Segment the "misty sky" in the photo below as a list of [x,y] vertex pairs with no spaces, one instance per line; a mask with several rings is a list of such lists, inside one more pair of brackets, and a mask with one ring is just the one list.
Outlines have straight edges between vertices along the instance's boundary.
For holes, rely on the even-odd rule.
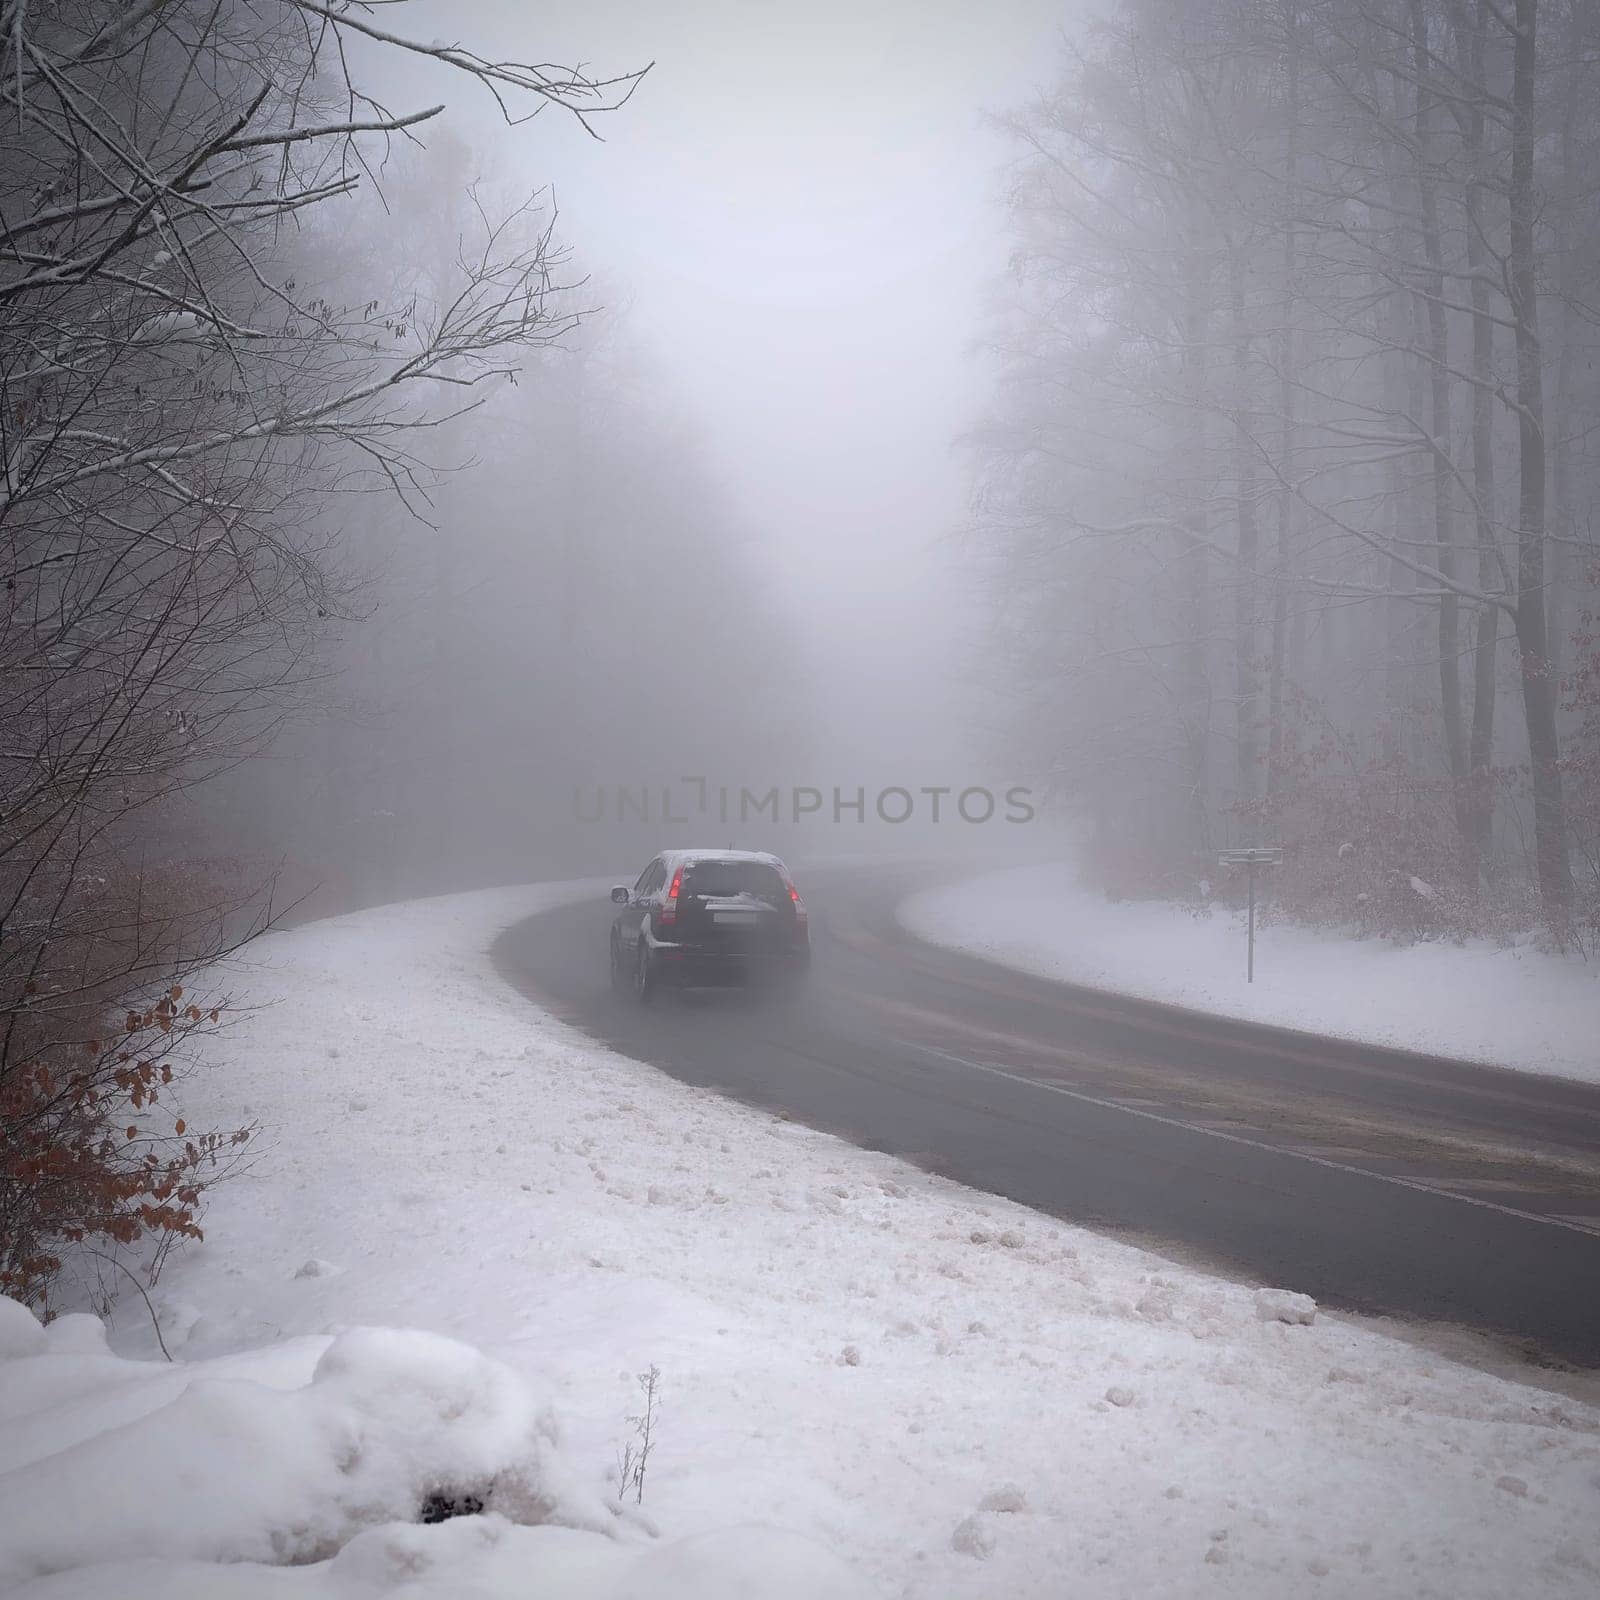
[[618,0],[535,8],[507,0],[425,0],[415,30],[492,52],[619,70],[656,62],[627,110],[602,120],[603,144],[552,114],[508,133],[456,81],[418,83],[419,93],[448,96],[452,123],[476,141],[505,140],[494,173],[555,184],[565,236],[606,283],[627,291],[634,321],[695,414],[741,518],[778,567],[800,614],[829,636],[836,680],[820,690],[859,711],[849,743],[920,749],[954,730],[946,695],[917,693],[952,653],[953,553],[933,548],[964,516],[965,472],[951,442],[984,404],[984,373],[971,354],[987,284],[1005,264],[997,201],[1005,144],[983,127],[983,111],[1008,107],[1049,75],[1072,0],[919,0],[781,6],[736,0],[665,4]]

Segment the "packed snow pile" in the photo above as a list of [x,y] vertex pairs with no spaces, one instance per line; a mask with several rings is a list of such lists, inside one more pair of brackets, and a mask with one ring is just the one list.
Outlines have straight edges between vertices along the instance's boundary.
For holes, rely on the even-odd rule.
[[[473,1500],[516,1523],[554,1522],[604,1532],[612,1520],[595,1482],[585,1494],[561,1452],[554,1418],[523,1377],[458,1342],[425,1332],[357,1328],[332,1339],[300,1340],[235,1357],[170,1365],[109,1355],[95,1319],[69,1316],[39,1331],[39,1347],[0,1363],[0,1405],[10,1470],[0,1481],[0,1584],[79,1564],[133,1557],[299,1564],[327,1559],[369,1524],[416,1521],[425,1502]],[[11,1325],[32,1314],[7,1299],[0,1306]],[[62,1410],[78,1421],[69,1443],[59,1431]],[[60,1507],[97,1507],[93,1515],[62,1518]],[[14,1333],[5,1341],[15,1353],[24,1341]]]
[[[1600,970],[1579,956],[1555,956],[1524,944],[1422,942],[1405,946],[1268,921],[1258,925],[1253,984],[1245,981],[1246,933],[1243,915],[1221,906],[1196,915],[1193,908],[1160,901],[1113,901],[1082,885],[1072,864],[1054,863],[1007,869],[917,894],[899,907],[899,922],[917,937],[1037,975],[1122,992],[1209,1012],[1495,1065],[1600,1082],[1600,1053],[1595,1046],[1595,1020],[1600,1014]],[[1431,886],[1413,878],[1413,891],[1427,897]]]
[[[0,1537],[13,1579],[57,1559],[114,1560],[22,1583],[25,1600],[739,1600],[996,1600],[1192,1595],[1278,1600],[1285,1594],[1589,1599],[1600,1590],[1600,1410],[1580,1396],[1512,1382],[1320,1311],[1311,1322],[1261,1319],[1255,1288],[1200,1273],[672,1080],[577,1034],[506,987],[485,954],[498,928],[575,890],[531,889],[398,905],[269,937],[231,987],[259,1005],[228,1035],[220,1067],[185,1090],[195,1120],[250,1114],[266,1129],[255,1167],[215,1194],[203,1242],[171,1261],[152,1296],[175,1364],[163,1362],[137,1296],[118,1306],[108,1357],[92,1321],[0,1325],[13,1374],[0,1423]],[[661,1399],[642,1501],[618,1479],[654,1366]],[[484,1513],[420,1526],[421,1497],[488,1487]],[[221,1485],[254,1448],[263,1465],[227,1522]],[[597,890],[596,986],[604,986],[604,885]]]
[[1291,1291],[1264,1289],[1257,1291],[1254,1297],[1255,1314],[1259,1320],[1309,1326],[1314,1323],[1317,1311],[1316,1302],[1309,1296]]
[[555,1600],[611,1600],[678,1595],[734,1600],[750,1593],[857,1600],[869,1591],[809,1540],[767,1529],[738,1529],[665,1545],[649,1540],[645,1523],[566,1454],[554,1412],[524,1376],[459,1342],[426,1332],[370,1328],[290,1341],[233,1356],[172,1365],[111,1355],[97,1318],[66,1316],[44,1328],[14,1300],[0,1299],[0,1590],[28,1597],[132,1597],[301,1595],[326,1600],[388,1595]]

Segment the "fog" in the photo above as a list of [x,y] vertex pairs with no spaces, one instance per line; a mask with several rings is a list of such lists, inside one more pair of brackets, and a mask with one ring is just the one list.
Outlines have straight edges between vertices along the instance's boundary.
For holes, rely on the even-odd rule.
[[[964,519],[968,477],[953,444],[973,420],[985,376],[974,351],[983,299],[1009,248],[997,224],[1003,144],[984,128],[984,112],[1021,96],[1051,64],[1063,7],[1031,0],[980,8],[958,3],[823,4],[797,10],[732,2],[645,7],[612,1],[552,18],[552,49],[618,67],[654,63],[628,107],[602,124],[603,145],[545,117],[516,139],[514,161],[554,184],[566,232],[626,295],[630,322],[649,342],[703,437],[718,480],[813,646],[809,708],[828,721],[830,750],[846,767],[864,751],[957,759],[963,729],[947,698],[963,588],[944,542]],[[484,5],[450,13],[508,52],[525,30],[520,7]],[[479,139],[501,134],[478,119]]]
[[[1597,1569],[1593,1491],[1586,1368],[1600,1363],[1600,1066],[1600,8],[1590,0],[552,0],[0,0],[0,1416],[22,1419],[26,1459],[0,1476],[0,1589],[261,1595],[286,1561],[298,1594],[430,1593],[703,1594],[1187,1593],[1203,1565],[1265,1595],[1296,1570],[1383,1591],[1495,1595]],[[1070,1453],[1040,1387],[1081,1409]]]
[[[649,68],[623,106],[582,125],[556,108],[509,127],[489,97],[444,68],[372,48],[370,67],[392,109],[446,102],[448,115],[387,152],[341,244],[414,261],[463,227],[462,189],[476,183],[503,209],[532,188],[570,256],[566,304],[584,318],[435,460],[468,461],[438,490],[431,534],[392,504],[359,507],[349,519],[364,591],[311,717],[232,783],[229,816],[312,877],[370,874],[368,837],[395,831],[375,893],[568,865],[590,867],[674,840],[672,825],[639,825],[640,792],[657,812],[682,813],[660,790],[695,776],[718,788],[783,791],[783,825],[729,826],[725,805],[703,813],[718,842],[771,843],[794,832],[796,787],[820,789],[826,803],[804,830],[811,850],[970,848],[981,841],[925,795],[904,825],[874,815],[883,786],[1002,789],[1021,780],[999,760],[972,689],[980,623],[964,543],[971,473],[957,446],[993,373],[979,344],[984,308],[1010,248],[999,225],[1004,145],[985,113],[1022,95],[1054,57],[1060,8],[1030,1],[997,8],[823,5],[796,16],[738,4],[582,6],[540,16],[537,54],[609,75]],[[420,4],[411,31],[509,59],[531,46],[522,6]],[[595,436],[582,453],[632,477],[650,456],[657,503],[598,504],[621,486],[584,478],[561,407],[586,415]],[[618,789],[630,791],[619,828],[572,828],[575,809],[616,814]],[[331,783],[332,752],[354,746],[370,776]],[[443,652],[423,643],[444,606],[455,621]],[[639,628],[659,634],[659,671],[641,665]],[[680,621],[673,604],[711,589],[720,596],[713,618],[692,598]],[[533,482],[545,511],[507,508]],[[866,789],[865,824],[848,803]]]
[[[15,818],[58,795],[59,699],[35,695],[37,660],[60,650],[88,794],[116,770],[140,781],[109,793],[116,853],[254,864],[336,902],[560,871],[611,869],[706,826],[717,842],[841,852],[1053,853],[1066,833],[1115,892],[1205,900],[1226,848],[1284,845],[1283,909],[1377,933],[1569,930],[1599,903],[1600,668],[1595,667],[1594,97],[1590,8],[1549,0],[1538,38],[1427,0],[1343,0],[1332,16],[1225,0],[845,6],[406,3],[403,29],[297,0],[265,18],[242,6],[143,37],[150,71],[94,92],[140,110],[141,161],[217,161],[226,229],[199,203],[125,239],[96,232],[123,200],[59,208],[100,128],[70,108],[54,145],[13,141],[12,227],[78,230],[42,265],[17,245],[13,351],[51,351],[62,327],[83,350],[12,361],[7,502],[17,593]],[[195,47],[217,68],[203,87],[177,64]]]

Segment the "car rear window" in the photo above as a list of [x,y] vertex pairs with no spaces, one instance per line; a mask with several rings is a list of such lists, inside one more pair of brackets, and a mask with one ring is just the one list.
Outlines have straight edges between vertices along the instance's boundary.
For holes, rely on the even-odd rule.
[[710,860],[691,863],[684,868],[683,893],[704,897],[730,897],[744,892],[777,904],[787,898],[787,887],[775,867],[759,862]]

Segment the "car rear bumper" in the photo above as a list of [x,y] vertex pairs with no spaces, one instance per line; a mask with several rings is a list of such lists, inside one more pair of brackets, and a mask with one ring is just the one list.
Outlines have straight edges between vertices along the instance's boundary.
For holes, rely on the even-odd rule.
[[803,973],[809,965],[810,947],[799,947],[774,952],[712,951],[654,941],[652,948],[655,973],[660,982],[681,987],[730,987],[781,979]]

